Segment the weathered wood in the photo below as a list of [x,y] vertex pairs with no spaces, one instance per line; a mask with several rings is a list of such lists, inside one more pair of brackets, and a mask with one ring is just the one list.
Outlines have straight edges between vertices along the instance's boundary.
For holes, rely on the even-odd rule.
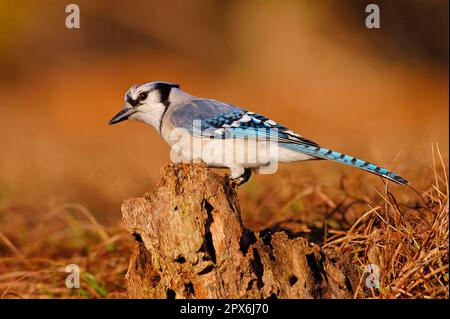
[[140,198],[129,199],[122,204],[123,221],[127,229],[137,240],[126,277],[129,298],[348,298],[352,297],[358,281],[357,271],[345,260],[329,251],[322,251],[320,247],[293,233],[286,231],[273,231],[269,229],[258,233],[245,228],[242,224],[238,199],[235,191],[226,178],[211,172],[202,164],[167,164],[161,171],[161,177],[155,191]]

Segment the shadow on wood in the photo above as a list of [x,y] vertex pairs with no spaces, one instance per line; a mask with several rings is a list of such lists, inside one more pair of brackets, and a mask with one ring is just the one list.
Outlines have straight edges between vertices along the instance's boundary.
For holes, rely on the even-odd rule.
[[247,229],[242,224],[238,199],[235,191],[229,184],[227,179],[209,171],[203,164],[167,164],[161,171],[161,177],[155,191],[140,198],[128,199],[122,206],[123,221],[127,229],[137,240],[126,277],[129,298],[352,298],[359,280],[358,271],[347,261],[330,251],[322,251],[320,247],[293,233],[267,230],[257,233]]

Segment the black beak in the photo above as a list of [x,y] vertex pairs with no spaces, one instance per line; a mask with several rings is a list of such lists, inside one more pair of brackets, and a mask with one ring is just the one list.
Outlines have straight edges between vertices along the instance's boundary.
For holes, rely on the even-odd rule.
[[110,120],[108,124],[111,125],[121,122],[128,119],[130,115],[131,115],[136,111],[132,108],[125,108],[118,113]]

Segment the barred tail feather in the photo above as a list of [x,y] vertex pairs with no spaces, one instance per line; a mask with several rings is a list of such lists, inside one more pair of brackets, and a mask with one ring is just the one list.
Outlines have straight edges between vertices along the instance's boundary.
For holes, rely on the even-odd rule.
[[407,185],[408,181],[400,176],[376,165],[371,163],[354,157],[349,155],[327,149],[322,147],[298,144],[290,143],[284,143],[283,147],[299,152],[314,156],[318,158],[330,160],[358,168],[388,179],[398,184],[403,185]]

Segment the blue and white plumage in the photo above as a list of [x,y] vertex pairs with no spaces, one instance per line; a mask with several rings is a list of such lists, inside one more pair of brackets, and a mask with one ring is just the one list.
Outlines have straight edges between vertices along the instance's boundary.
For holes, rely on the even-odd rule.
[[127,119],[136,119],[154,127],[158,132],[179,156],[179,160],[191,162],[196,161],[204,161],[208,166],[217,167],[228,167],[231,171],[231,178],[236,179],[239,184],[247,181],[254,169],[267,166],[274,162],[289,162],[318,159],[326,159],[362,169],[393,181],[398,184],[408,184],[406,180],[386,169],[357,158],[321,147],[316,143],[297,134],[283,126],[268,118],[233,105],[214,100],[195,97],[179,89],[177,84],[165,82],[153,82],[130,88],[125,96],[126,103],[124,108],[109,123],[114,124]]

